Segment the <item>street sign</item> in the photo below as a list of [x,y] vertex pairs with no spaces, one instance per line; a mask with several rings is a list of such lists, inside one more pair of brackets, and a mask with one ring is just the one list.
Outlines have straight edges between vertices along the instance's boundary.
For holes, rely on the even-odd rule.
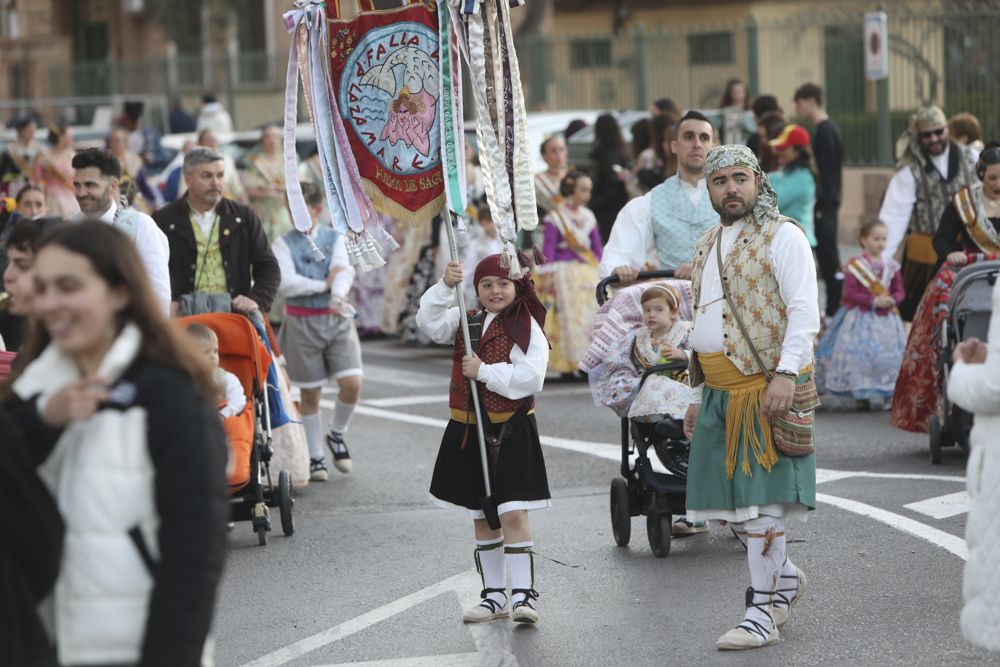
[[870,80],[879,80],[887,78],[889,74],[888,49],[888,37],[887,14],[883,12],[871,12],[864,15],[864,41],[866,78]]

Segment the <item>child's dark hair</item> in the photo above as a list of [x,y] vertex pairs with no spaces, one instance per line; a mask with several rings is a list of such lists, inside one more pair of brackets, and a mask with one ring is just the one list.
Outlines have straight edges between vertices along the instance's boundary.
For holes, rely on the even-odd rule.
[[485,203],[477,208],[477,220],[480,221],[488,220],[492,221],[492,212],[488,204]]
[[302,183],[301,187],[304,200],[309,207],[313,207],[320,206],[324,200],[324,192],[313,183],[305,182],[307,183]]
[[195,339],[205,342],[212,343],[216,343],[218,339],[214,331],[206,325],[201,323],[196,322],[190,324],[185,327],[185,333]]
[[887,230],[887,225],[878,219],[862,224],[859,231],[859,240],[869,237],[874,230],[879,227],[886,228]]
[[567,198],[572,196],[576,190],[577,184],[581,178],[590,178],[587,174],[577,170],[572,170],[560,181],[560,193],[562,197]]

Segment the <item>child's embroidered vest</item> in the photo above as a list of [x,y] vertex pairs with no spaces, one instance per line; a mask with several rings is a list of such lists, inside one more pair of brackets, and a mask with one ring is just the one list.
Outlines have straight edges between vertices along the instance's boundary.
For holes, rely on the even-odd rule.
[[[296,230],[286,233],[283,237],[290,250],[293,262],[297,273],[306,277],[317,280],[325,280],[329,272],[329,259],[333,254],[334,248],[337,238],[337,232],[328,226],[320,225],[316,228],[314,241],[324,255],[323,259],[317,261],[314,257],[312,249],[305,234]],[[309,295],[290,297],[286,300],[288,304],[296,307],[317,309],[328,308],[330,301],[330,292],[323,292]]]
[[[499,316],[494,318],[482,334],[478,347],[477,353],[484,364],[511,363],[510,354],[515,345],[504,329]],[[456,335],[453,358],[452,375],[450,386],[449,407],[455,410],[471,413],[474,408],[471,400],[469,383],[462,373],[462,359],[466,353],[461,328]],[[480,384],[480,393],[486,410],[490,413],[510,413],[517,410],[523,399],[513,400],[486,389],[485,385]],[[473,317],[477,311],[469,311],[469,318]],[[534,398],[530,405],[534,406]]]
[[[780,224],[795,222],[785,216],[759,224],[751,220],[744,226],[728,256],[724,256],[720,273],[744,324],[767,368],[767,373],[773,373],[779,361],[787,324],[786,308],[780,296],[778,283],[772,271],[769,259],[770,247]],[[761,372],[727,302],[723,301],[723,353],[745,376]],[[722,228],[718,226],[705,233],[697,243],[692,270],[692,291],[694,304],[700,304],[700,290],[705,261],[717,252],[715,245]],[[702,381],[700,368],[695,364],[691,371],[691,383],[694,387]]]

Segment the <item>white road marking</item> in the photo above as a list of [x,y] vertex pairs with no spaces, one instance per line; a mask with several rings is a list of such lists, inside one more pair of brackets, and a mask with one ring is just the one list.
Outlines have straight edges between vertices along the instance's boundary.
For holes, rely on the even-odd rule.
[[903,507],[939,520],[968,512],[970,500],[967,491],[962,491],[907,504]]
[[[478,593],[482,582],[475,570],[468,570],[415,592],[342,623],[283,647],[243,665],[243,667],[272,667],[284,664],[357,633],[445,593],[454,592],[462,610],[478,601]],[[357,663],[337,663],[344,665],[365,665],[383,667],[421,667],[485,665],[518,665],[517,660],[511,649],[510,622],[498,621],[466,626],[472,636],[477,648],[477,653],[470,653],[412,657]]]
[[481,583],[475,571],[469,570],[453,576],[337,625],[288,645],[245,664],[243,667],[270,667],[284,664],[304,655],[368,628],[446,592],[480,587]]
[[833,473],[845,473],[850,477],[909,480],[944,481],[948,482],[965,483],[966,479],[962,476],[957,476],[930,474],[906,473],[881,473],[862,471],[825,471]]
[[401,658],[375,661],[344,663],[338,663],[314,666],[317,667],[340,667],[350,665],[350,667],[470,667],[484,664],[483,656],[478,653],[464,653],[458,654]]
[[448,376],[443,374],[433,374],[422,372],[407,371],[393,367],[374,364],[365,364],[363,369],[365,382],[371,382],[409,388],[417,388],[438,387],[448,382]]
[[[376,407],[395,407],[436,403],[446,403],[449,398],[449,394],[427,394],[425,395],[392,397],[377,399],[363,399],[364,404]],[[546,390],[541,393],[539,397],[560,397],[592,394],[588,387],[571,387],[558,389]],[[374,382],[384,382],[389,383],[385,376],[378,375]],[[325,389],[323,393],[328,393],[331,389]],[[367,378],[367,366],[366,368],[366,380]],[[333,393],[337,392],[333,389]]]
[[816,497],[817,501],[832,505],[849,512],[873,519],[901,531],[925,540],[950,552],[963,560],[967,560],[968,554],[968,549],[965,541],[959,537],[932,527],[909,518],[883,509],[845,498],[818,493]]
[[425,395],[409,396],[379,399],[373,399],[363,400],[364,404],[376,407],[391,407],[415,405],[446,402],[449,398],[448,394]]
[[[967,559],[967,547],[963,539],[901,515],[845,498],[817,493],[816,497],[818,501],[833,505],[841,509],[877,520],[899,530],[926,540],[962,558]],[[614,461],[620,461],[620,445],[541,436],[540,440],[543,445],[590,455]],[[958,482],[965,482],[964,478],[956,476],[859,472],[817,469],[817,481],[831,481],[853,477],[865,477],[889,479],[916,479]],[[361,405],[356,409],[359,413],[391,420],[443,429],[447,424],[446,420],[431,418],[379,409]],[[333,407],[333,401],[320,401],[324,407]],[[661,470],[655,457],[651,457],[655,466]]]
[[[454,591],[458,596],[463,609],[476,601],[475,591],[481,583],[475,571],[466,571],[265,655],[246,664],[242,667],[268,667],[281,665],[368,628],[446,592]],[[496,622],[467,626],[477,646],[477,653],[413,657],[349,664],[371,667],[444,667],[472,665],[518,665],[511,648],[508,623]],[[968,559],[968,547],[963,539],[904,516],[847,498],[817,493],[817,501],[872,519],[945,549],[963,560]],[[544,445],[615,461],[620,461],[620,445],[541,436],[540,440]],[[817,469],[817,484],[855,477],[965,482],[965,478],[954,476],[886,473]],[[389,411],[367,405],[359,405],[356,411],[364,415],[428,427],[443,429],[447,424],[446,420]],[[932,502],[940,506],[956,507],[964,491],[907,505],[909,509]],[[333,409],[335,401],[321,400],[321,406]],[[654,467],[662,468],[653,456]],[[937,517],[942,518],[959,512]]]
[[421,348],[401,346],[396,347],[364,345],[363,355],[367,355],[390,358],[419,360],[420,361],[434,360],[439,358],[447,360],[450,365],[452,352],[449,348],[444,347],[436,348]]

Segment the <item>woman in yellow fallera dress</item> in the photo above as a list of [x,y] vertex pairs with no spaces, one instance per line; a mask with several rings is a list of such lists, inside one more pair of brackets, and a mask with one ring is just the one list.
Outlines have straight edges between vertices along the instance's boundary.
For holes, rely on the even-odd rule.
[[545,219],[543,253],[549,262],[537,269],[548,314],[544,330],[552,346],[548,366],[549,373],[574,374],[590,343],[590,326],[597,309],[592,290],[598,281],[597,267],[603,250],[596,218],[586,204],[591,199],[592,179],[580,172],[571,172],[560,181],[560,193],[562,200]]

